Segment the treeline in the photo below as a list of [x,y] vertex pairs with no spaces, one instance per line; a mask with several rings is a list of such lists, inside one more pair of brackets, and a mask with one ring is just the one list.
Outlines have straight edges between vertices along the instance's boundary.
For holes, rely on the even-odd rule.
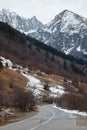
[[30,42],[31,40],[32,45],[33,44],[39,48],[40,48],[53,54],[54,55],[58,56],[62,58],[70,61],[73,62],[83,65],[83,64],[87,64],[87,61],[85,61],[82,59],[74,57],[70,55],[66,55],[65,53],[59,51],[54,48],[43,43],[35,39],[28,36],[27,37],[27,38]]
[[85,76],[85,72],[79,67],[73,63],[71,65],[72,71],[80,75]]
[[6,37],[11,38],[13,40],[18,40],[19,42],[20,43],[25,44],[26,40],[26,38],[25,34],[21,33],[13,28],[9,25],[7,24],[9,23],[6,23],[0,22],[0,31],[6,35]]
[[59,98],[56,99],[56,104],[61,107],[67,109],[73,110],[77,110],[87,112],[87,95],[83,95],[72,93],[67,93],[65,94]]

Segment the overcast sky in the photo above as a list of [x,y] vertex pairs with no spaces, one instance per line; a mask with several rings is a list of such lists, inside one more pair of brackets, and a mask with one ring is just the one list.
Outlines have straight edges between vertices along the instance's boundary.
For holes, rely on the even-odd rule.
[[29,18],[33,16],[35,16],[40,20],[45,23],[49,22],[50,20],[54,18],[55,14],[56,15],[65,9],[67,9],[77,13],[83,16],[87,17],[87,0],[0,0],[0,11],[3,8],[9,9],[16,12],[17,13],[22,16]]

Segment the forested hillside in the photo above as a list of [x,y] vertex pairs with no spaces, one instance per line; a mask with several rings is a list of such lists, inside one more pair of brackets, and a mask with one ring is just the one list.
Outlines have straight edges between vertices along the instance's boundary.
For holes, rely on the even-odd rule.
[[39,41],[35,40],[37,39],[31,38],[29,37],[24,34],[17,31],[8,25],[8,24],[0,22],[0,55],[10,59],[15,63],[15,62],[22,65],[29,67],[27,68],[36,69],[40,69],[40,70],[45,72],[49,74],[56,74],[71,78],[72,78],[75,80],[81,80],[86,82],[87,72],[87,67],[86,62],[81,59],[77,59],[69,55],[65,55],[64,53],[59,52],[55,49],[46,45],[45,45]]

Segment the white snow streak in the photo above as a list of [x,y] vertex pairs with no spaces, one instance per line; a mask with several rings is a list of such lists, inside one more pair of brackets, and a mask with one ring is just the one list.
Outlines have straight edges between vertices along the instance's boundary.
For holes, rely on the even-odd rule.
[[74,114],[78,115],[87,116],[87,113],[85,112],[81,112],[78,110],[72,110],[64,109],[60,107],[58,107],[55,105],[53,105],[53,107],[58,109],[64,112]]

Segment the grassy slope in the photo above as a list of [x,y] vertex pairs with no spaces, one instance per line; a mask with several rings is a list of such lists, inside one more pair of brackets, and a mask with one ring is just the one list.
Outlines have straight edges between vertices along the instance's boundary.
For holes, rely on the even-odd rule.
[[16,87],[20,87],[24,88],[25,87],[27,83],[27,79],[17,72],[9,69],[8,68],[4,68],[0,73],[0,86],[2,90],[6,93],[12,92],[15,88]]

